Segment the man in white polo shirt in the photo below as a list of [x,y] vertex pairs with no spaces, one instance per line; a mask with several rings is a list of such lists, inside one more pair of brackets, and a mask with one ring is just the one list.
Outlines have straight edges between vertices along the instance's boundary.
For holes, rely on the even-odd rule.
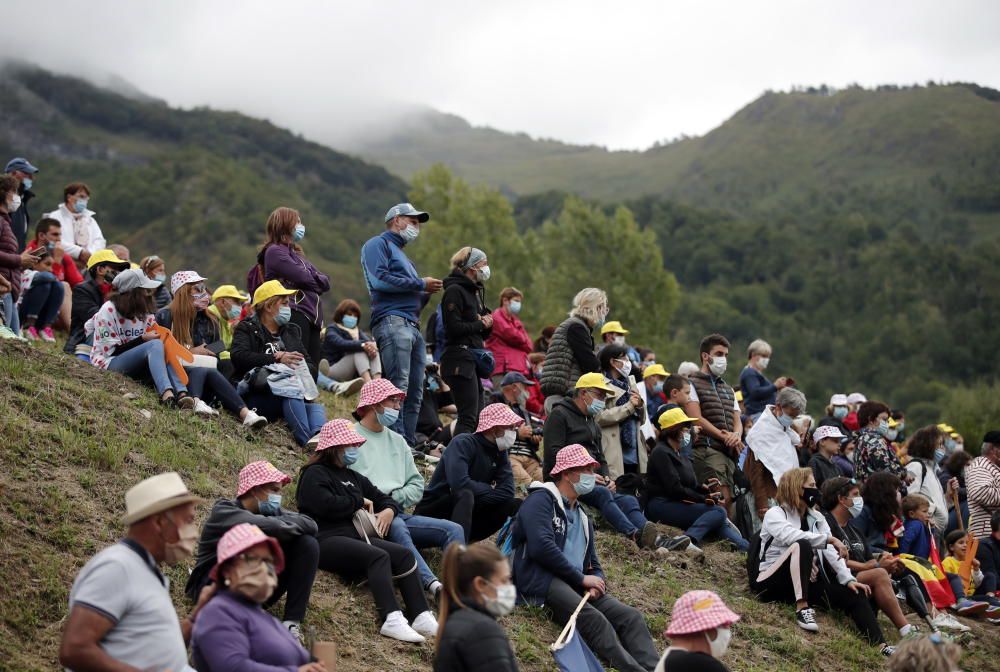
[[60,664],[75,672],[98,670],[189,670],[186,644],[199,604],[189,617],[179,622],[170,597],[168,580],[160,571],[159,564],[174,565],[191,557],[198,538],[198,529],[194,522],[195,504],[204,501],[189,492],[178,473],[168,472],[144,480],[126,492],[126,515],[124,521],[129,526],[127,536],[120,542],[99,552],[80,571],[70,592],[68,617],[60,649]]

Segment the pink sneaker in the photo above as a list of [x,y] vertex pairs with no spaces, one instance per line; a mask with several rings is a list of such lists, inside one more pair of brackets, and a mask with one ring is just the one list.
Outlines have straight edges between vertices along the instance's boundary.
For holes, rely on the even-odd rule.
[[40,337],[38,332],[34,326],[31,326],[24,330],[24,335],[27,340],[37,341]]
[[41,333],[41,337],[43,341],[50,342],[55,342],[55,338],[51,326],[48,326],[43,329]]

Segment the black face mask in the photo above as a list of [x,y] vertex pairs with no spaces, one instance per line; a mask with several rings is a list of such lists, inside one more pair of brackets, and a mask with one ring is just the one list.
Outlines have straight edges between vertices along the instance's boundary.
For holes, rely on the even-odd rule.
[[819,503],[820,497],[819,489],[806,487],[803,491],[803,498],[809,508],[813,508]]
[[111,284],[120,271],[114,268],[109,268],[105,273],[104,278],[104,282],[107,284]]

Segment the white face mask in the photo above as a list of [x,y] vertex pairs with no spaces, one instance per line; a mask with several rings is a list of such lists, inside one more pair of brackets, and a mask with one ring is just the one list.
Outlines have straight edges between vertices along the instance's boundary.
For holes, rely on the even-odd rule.
[[764,370],[768,367],[770,359],[769,357],[760,357],[758,360],[759,369]]
[[863,498],[859,496],[852,499],[852,504],[849,508],[849,512],[851,513],[852,517],[856,517],[861,514],[864,504]]
[[514,444],[516,440],[517,434],[516,430],[512,429],[506,430],[502,436],[496,438],[496,443],[499,449],[503,451],[509,450]]
[[505,616],[512,612],[515,607],[517,594],[516,587],[509,582],[499,586],[493,586],[496,591],[496,598],[484,597],[484,606],[489,613],[497,618]]
[[625,337],[622,335],[615,335],[612,339],[612,343],[616,345],[623,346],[625,343]]
[[488,265],[476,270],[477,279],[481,282],[485,282],[489,280],[491,276],[491,271]]
[[420,231],[418,227],[412,224],[408,224],[399,234],[406,242],[411,242],[416,239],[419,235]]
[[21,196],[15,193],[11,197],[10,201],[8,205],[8,213],[13,213],[19,209],[21,205],[22,201]]
[[706,632],[705,636],[710,648],[712,657],[717,659],[722,657],[728,649],[731,639],[731,629],[728,627],[718,627],[716,630],[716,636],[715,640],[711,640]]
[[623,376],[627,377],[630,375],[632,368],[632,364],[630,360],[626,359],[625,358],[624,362],[619,361],[619,362],[615,367],[619,372]]
[[724,356],[719,356],[710,358],[709,368],[712,374],[720,378],[726,371],[727,367],[727,358]]

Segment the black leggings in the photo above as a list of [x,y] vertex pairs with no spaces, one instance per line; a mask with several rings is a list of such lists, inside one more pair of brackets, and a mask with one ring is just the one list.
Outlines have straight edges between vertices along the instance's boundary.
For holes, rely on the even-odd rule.
[[370,545],[362,540],[344,536],[333,535],[320,539],[319,544],[320,553],[319,568],[339,575],[350,580],[366,578],[380,617],[380,622],[384,622],[389,613],[400,610],[393,586],[393,579],[397,581],[407,609],[406,615],[409,621],[429,609],[412,552],[401,545],[373,537]]
[[467,544],[487,538],[499,530],[508,517],[515,516],[521,503],[520,499],[514,498],[498,504],[485,504],[476,501],[474,493],[471,489],[462,489],[428,503],[421,502],[415,507],[414,515],[450,520],[462,526],[465,534]]
[[457,410],[457,419],[454,432],[455,436],[465,433],[474,433],[478,424],[479,414],[482,408],[482,401],[483,389],[480,379],[475,374],[470,378],[459,375],[450,375],[446,374],[442,377],[451,389]]
[[[750,587],[765,601],[777,601],[793,604],[799,600],[806,600],[810,605],[821,604],[830,609],[838,609],[848,614],[865,637],[872,645],[883,644],[885,640],[870,603],[863,594],[858,594],[840,584],[827,582],[821,573],[815,582],[810,582],[810,578],[815,552],[806,540],[800,540],[788,548],[784,554],[759,576],[757,583]],[[821,555],[818,561],[823,562]]]
[[207,404],[211,404],[215,401],[219,401],[226,410],[238,415],[246,405],[233,386],[218,370],[205,367],[195,367],[186,369],[189,379],[187,387],[188,392],[191,396],[199,398]]
[[310,361],[313,365],[318,367],[320,359],[321,351],[320,326],[314,324],[306,314],[293,308],[291,312],[291,317],[290,322],[299,327],[302,337],[302,342]]

